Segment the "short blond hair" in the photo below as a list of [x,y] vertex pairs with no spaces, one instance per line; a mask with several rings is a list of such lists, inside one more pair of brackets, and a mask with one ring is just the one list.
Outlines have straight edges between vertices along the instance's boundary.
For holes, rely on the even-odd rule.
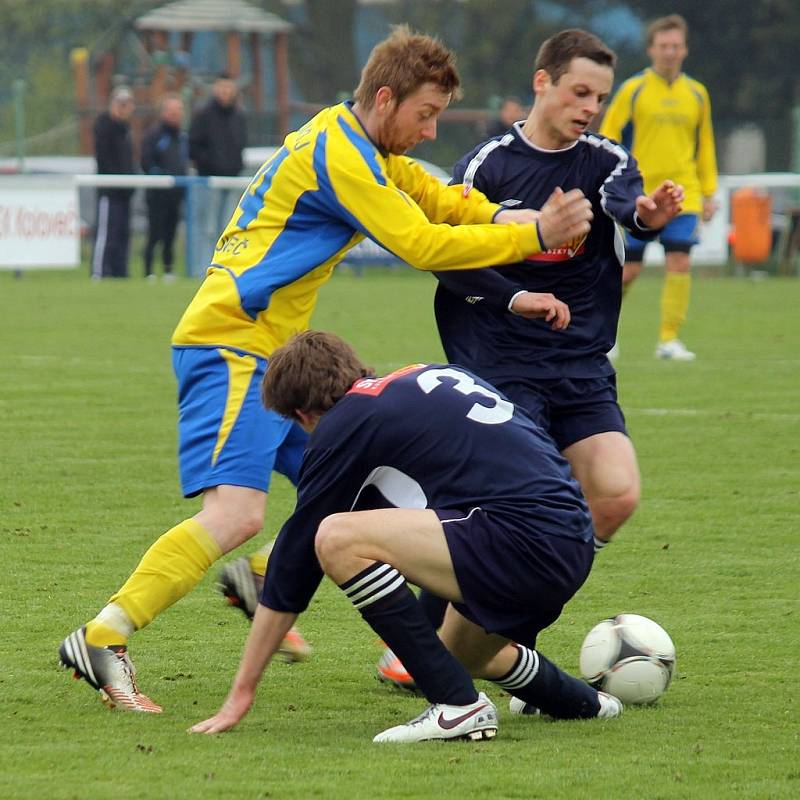
[[394,26],[391,35],[374,47],[362,71],[359,84],[354,94],[357,103],[366,110],[372,109],[378,90],[385,85],[390,88],[398,104],[426,83],[432,83],[457,100],[460,96],[460,77],[455,65],[455,55],[437,39],[423,34],[415,33],[406,25]]

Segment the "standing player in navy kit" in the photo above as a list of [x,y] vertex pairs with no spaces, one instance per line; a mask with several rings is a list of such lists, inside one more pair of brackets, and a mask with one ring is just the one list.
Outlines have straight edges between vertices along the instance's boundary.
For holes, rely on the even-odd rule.
[[[331,334],[306,331],[273,353],[262,385],[265,404],[312,432],[301,467],[296,510],[279,533],[268,566],[263,591],[237,675],[225,703],[216,715],[194,726],[191,732],[216,733],[231,728],[250,710],[262,672],[299,613],[306,609],[324,574],[336,582],[370,625],[403,660],[431,705],[421,716],[378,734],[376,742],[412,742],[430,739],[491,738],[497,730],[496,708],[486,696],[477,692],[469,674],[490,680],[556,718],[616,717],[623,709],[619,701],[562,672],[534,649],[537,633],[552,624],[588,575],[593,557],[591,518],[576,481],[547,434],[484,381],[458,367],[416,364],[381,378],[373,378],[349,346]],[[406,580],[450,601],[440,640]]]
[[[606,356],[615,341],[620,308],[624,247],[617,223],[642,239],[651,237],[681,210],[682,188],[666,181],[649,196],[643,194],[642,179],[632,155],[623,147],[587,129],[611,90],[616,56],[596,36],[576,29],[562,31],[543,43],[537,56],[533,84],[535,103],[527,119],[467,154],[454,167],[453,183],[463,183],[465,193],[474,187],[505,207],[539,208],[552,190],[580,188],[592,203],[594,216],[589,235],[514,265],[483,270],[473,276],[464,271],[439,273],[435,304],[436,321],[448,361],[465,366],[497,387],[547,431],[571,466],[589,504],[595,528],[595,547],[601,548],[639,505],[640,481],[636,457],[617,398],[615,370]],[[570,325],[562,329],[533,316],[539,312],[544,293],[551,293],[570,308]],[[380,679],[412,689],[402,664],[387,650],[377,666]],[[443,612],[444,604],[424,595],[422,600],[435,623]]]
[[[556,186],[565,191],[580,187],[593,204],[594,219],[587,237],[531,258],[529,263],[485,270],[475,281],[464,272],[439,273],[435,309],[442,342],[449,361],[469,367],[508,395],[548,431],[570,463],[589,503],[599,546],[603,546],[638,505],[640,485],[636,459],[617,400],[615,372],[605,354],[615,342],[621,299],[623,243],[616,223],[640,236],[651,237],[680,211],[683,189],[666,180],[649,196],[644,196],[641,175],[628,150],[587,130],[612,88],[615,55],[596,36],[580,30],[565,30],[545,41],[538,54],[533,82],[536,101],[526,121],[514,125],[507,133],[476,148],[455,165],[453,181],[481,190],[501,205],[538,208]],[[550,292],[570,307],[571,321],[568,329],[555,331],[542,319],[528,319],[533,293]]]

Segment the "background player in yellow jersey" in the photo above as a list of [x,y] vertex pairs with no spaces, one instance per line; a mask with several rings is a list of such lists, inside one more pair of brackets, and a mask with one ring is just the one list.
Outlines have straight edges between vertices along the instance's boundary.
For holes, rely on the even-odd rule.
[[[443,271],[514,262],[588,233],[592,207],[580,191],[555,192],[539,212],[505,209],[477,191],[465,193],[460,186],[445,186],[403,154],[421,141],[435,138],[438,117],[460,90],[453,55],[437,41],[401,27],[372,51],[353,100],[326,109],[287,137],[282,148],[259,169],[219,239],[205,279],[173,333],[173,363],[178,381],[180,470],[184,496],[203,495],[202,510],[164,533],[147,551],[133,574],[94,619],[68,636],[60,646],[61,661],[100,692],[105,701],[127,710],[158,712],[162,709],[138,690],[127,646],[128,639],[199,582],[213,562],[255,535],[262,527],[272,469],[297,482],[306,433],[294,422],[262,408],[259,388],[270,354],[296,333],[307,329],[319,289],[347,250],[367,235],[419,269]],[[541,314],[558,323],[567,310],[550,294],[541,294]]]
[[[683,185],[685,191],[684,212],[662,230],[659,237],[666,253],[666,272],[661,301],[661,320],[659,340],[655,353],[658,358],[686,361],[694,360],[695,354],[687,349],[678,337],[688,309],[690,293],[690,249],[698,241],[697,232],[700,220],[709,221],[716,209],[717,168],[709,96],[703,85],[682,72],[682,65],[688,54],[687,39],[688,27],[683,17],[673,14],[653,21],[647,29],[647,51],[652,66],[623,83],[609,105],[600,128],[601,133],[626,145],[635,156],[644,179],[645,192],[651,192],[664,180],[669,179]],[[624,290],[640,275],[645,244],[629,235],[626,240],[626,261],[623,278]]]

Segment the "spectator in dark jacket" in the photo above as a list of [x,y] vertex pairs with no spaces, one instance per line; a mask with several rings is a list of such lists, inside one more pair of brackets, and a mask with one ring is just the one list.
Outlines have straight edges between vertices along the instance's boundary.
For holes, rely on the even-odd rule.
[[[189,133],[190,156],[200,176],[237,176],[243,168],[243,151],[246,141],[246,127],[245,116],[237,104],[238,91],[235,81],[226,73],[220,73],[212,85],[212,98],[193,118]],[[204,250],[213,246],[225,225],[233,204],[232,193],[227,190],[215,190],[203,201],[199,196],[196,204],[204,217],[200,222],[203,243],[199,246]],[[210,257],[210,251],[196,254],[203,258]]]
[[[134,190],[127,188],[100,188],[98,192],[96,235],[92,266],[92,278],[97,279],[108,277],[127,277],[130,212],[130,199]],[[113,90],[110,100],[109,110],[100,114],[94,124],[95,153],[98,174],[130,174],[134,172],[132,142],[129,121],[135,109],[133,94],[128,87],[120,86]]]
[[246,126],[244,113],[237,107],[237,85],[226,73],[221,73],[214,82],[212,89],[212,98],[193,118],[189,132],[190,156],[194,162],[199,175],[235,176],[239,174],[243,166],[242,154],[246,141]]
[[[159,119],[146,133],[142,142],[141,165],[144,172],[149,175],[186,175],[189,155],[187,134],[181,130],[184,112],[184,106],[180,96],[168,93],[161,99]],[[167,189],[148,189],[145,194],[148,213],[148,236],[144,254],[145,275],[148,279],[155,278],[152,267],[157,243],[162,242],[162,257],[165,281],[173,278],[173,246],[184,190],[180,187]]]

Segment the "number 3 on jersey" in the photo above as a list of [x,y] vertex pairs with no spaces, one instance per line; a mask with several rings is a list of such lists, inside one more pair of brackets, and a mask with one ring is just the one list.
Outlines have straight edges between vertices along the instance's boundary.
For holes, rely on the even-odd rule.
[[490,407],[475,403],[466,415],[469,419],[484,424],[500,424],[508,421],[512,418],[514,407],[512,403],[504,399],[494,392],[480,385],[476,384],[472,377],[458,370],[451,368],[444,368],[424,371],[417,377],[417,383],[427,395],[442,383],[442,378],[448,378],[455,381],[451,388],[464,395],[479,394],[494,401],[494,405]]

